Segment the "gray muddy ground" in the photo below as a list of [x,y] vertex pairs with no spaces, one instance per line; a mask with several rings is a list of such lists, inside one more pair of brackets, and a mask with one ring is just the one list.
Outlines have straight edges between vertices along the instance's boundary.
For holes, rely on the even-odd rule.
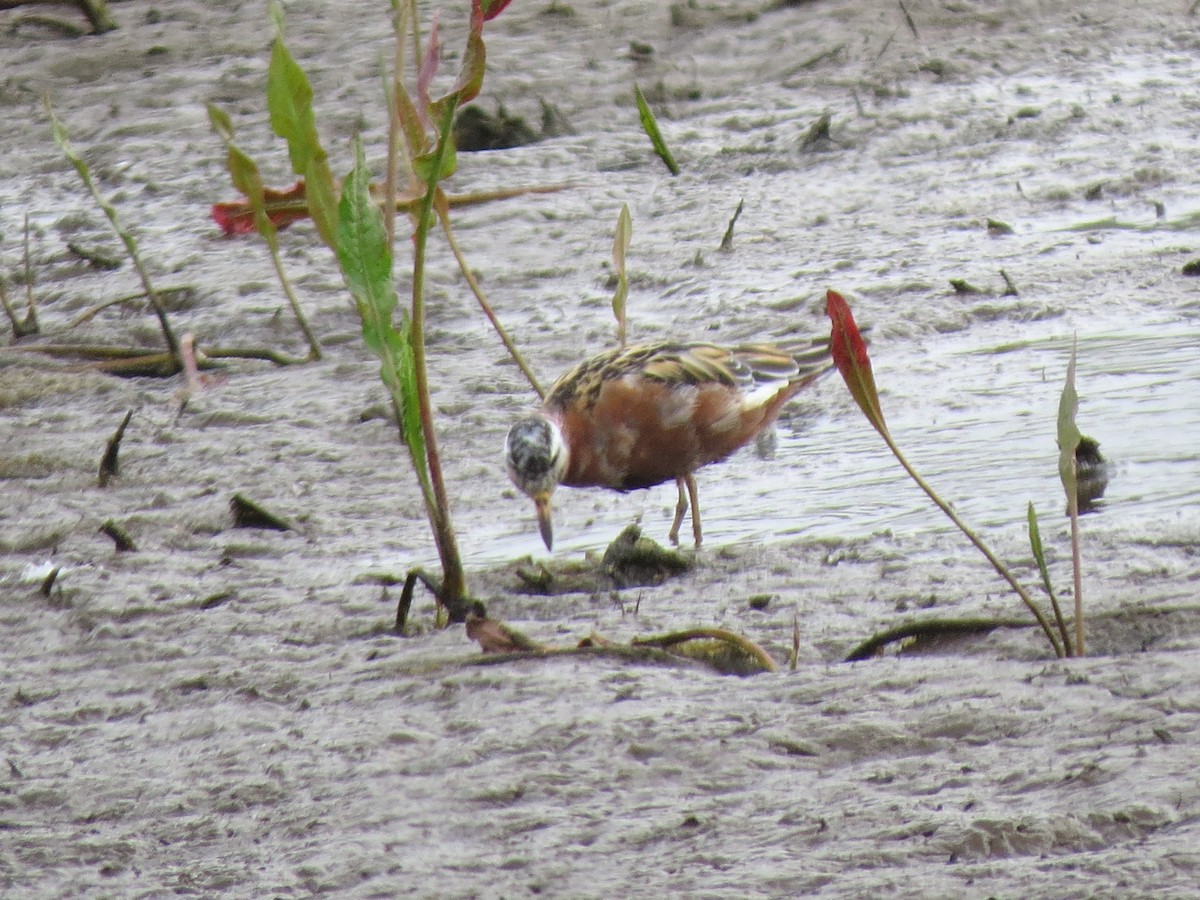
[[[488,29],[489,69],[481,103],[537,120],[542,99],[563,111],[577,132],[516,150],[462,157],[455,190],[571,182],[571,191],[460,212],[459,237],[493,302],[545,380],[614,340],[608,265],[618,209],[631,206],[632,337],[781,338],[824,328],[820,298],[833,285],[872,326],[876,372],[892,429],[915,463],[1034,585],[1023,525],[1027,501],[1038,504],[1056,582],[1071,599],[1053,420],[1072,334],[1079,339],[1080,422],[1114,462],[1104,506],[1082,522],[1092,658],[1058,663],[1032,628],[1008,628],[929,652],[838,663],[867,634],[920,616],[1024,616],[992,571],[905,480],[833,377],[788,408],[769,453],[746,452],[699,477],[708,540],[694,572],[656,588],[540,597],[518,593],[512,562],[541,551],[530,506],[508,487],[499,453],[507,426],[533,400],[439,242],[431,265],[431,366],[458,527],[474,590],[499,615],[546,643],[570,644],[594,630],[616,640],[700,624],[737,629],[784,660],[800,621],[799,669],[744,679],[589,659],[467,667],[479,652],[458,627],[433,631],[429,598],[419,596],[413,638],[388,633],[397,593],[378,577],[433,561],[432,545],[370,361],[334,264],[306,224],[284,234],[285,259],[329,356],[300,368],[234,363],[179,416],[178,380],[118,380],[3,345],[0,357],[0,892],[8,896],[638,896],[1191,897],[1200,881],[1200,605],[1196,598],[1200,302],[1182,267],[1199,254],[1200,38],[1188,2],[930,2],[883,2],[558,4],[518,1]],[[291,183],[285,156],[266,126],[264,83],[271,31],[257,2],[115,3],[119,32],[71,40],[16,11],[0,13],[0,267],[14,303],[24,302],[23,217],[44,341],[156,345],[151,316],[127,304],[73,326],[82,311],[137,290],[130,268],[97,272],[67,249],[67,242],[117,255],[118,244],[51,140],[41,97],[47,95],[140,243],[159,286],[187,286],[171,313],[202,344],[303,348],[260,241],[223,239],[208,218],[209,204],[233,195],[202,104],[220,103],[274,185]],[[384,134],[377,61],[391,52],[382,4],[290,2],[288,40],[314,80],[321,131],[341,172],[358,128],[378,166]],[[675,503],[671,488],[625,495],[561,491],[556,559],[601,548],[631,519],[662,540]],[[684,174],[672,179],[651,153],[632,106],[635,79],[652,99]],[[293,533],[233,530],[227,501],[240,490],[296,522]],[[130,408],[119,481],[102,491],[94,478],[105,440]],[[447,49],[458,54],[465,4],[442,4]],[[113,518],[140,549],[119,555],[98,527]],[[732,253],[716,250],[738,200],[745,199]],[[805,141],[823,111],[832,115],[828,139]],[[37,587],[52,566],[63,567],[50,598]],[[957,295],[948,280],[965,279],[982,293]]]

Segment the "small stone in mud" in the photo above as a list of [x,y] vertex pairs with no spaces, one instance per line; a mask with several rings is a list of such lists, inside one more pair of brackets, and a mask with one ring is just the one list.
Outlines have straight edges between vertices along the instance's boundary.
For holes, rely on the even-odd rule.
[[1089,436],[1081,436],[1075,451],[1077,476],[1077,499],[1079,512],[1093,511],[1097,501],[1103,498],[1109,479],[1109,465],[1099,450],[1099,442]]
[[832,117],[831,112],[826,110],[808,129],[801,141],[800,150],[820,149],[827,148],[832,142],[830,130]]
[[968,294],[981,294],[982,290],[963,279],[950,279],[949,282],[954,289],[956,293],[961,295]]
[[624,529],[606,550],[601,565],[601,570],[612,578],[618,586],[658,584],[691,568],[692,560],[678,552],[664,548],[652,540],[642,536],[640,527],[632,523]]
[[1200,259],[1195,259],[1184,264],[1181,271],[1184,276],[1200,276]]
[[629,44],[629,57],[634,60],[647,60],[654,56],[655,50],[651,44],[636,40],[631,40]]
[[1011,235],[1015,232],[1012,226],[1002,221],[990,218],[986,219],[986,227],[989,235],[994,237],[999,236]]
[[935,58],[926,61],[918,66],[918,71],[927,72],[939,77],[944,76],[952,72],[952,66],[944,60]]
[[540,138],[523,118],[509,114],[502,103],[493,115],[475,104],[459,111],[454,124],[454,136],[457,149],[463,152],[469,152],[508,149],[535,143]]

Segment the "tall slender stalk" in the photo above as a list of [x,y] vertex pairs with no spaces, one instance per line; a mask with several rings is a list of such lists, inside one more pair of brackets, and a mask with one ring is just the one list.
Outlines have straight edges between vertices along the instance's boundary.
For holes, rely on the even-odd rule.
[[1054,649],[1056,656],[1063,657],[1066,653],[1052,626],[1026,590],[991,550],[957,514],[950,505],[943,500],[911,465],[886,429],[879,431],[889,448],[907,473],[927,495],[951,520],[985,557],[1005,581],[1010,585],[1034,616]]
[[1035,617],[1058,657],[1062,657],[1070,650],[1061,643],[1050,624],[1029,595],[1007,568],[975,533],[912,467],[892,438],[883,415],[866,345],[848,304],[842,295],[831,289],[827,291],[827,309],[832,324],[830,348],[834,361],[855,401],[901,465],[909,475],[935,504],[983,554],[1005,581],[1011,586]]
[[65,128],[55,115],[48,96],[44,100],[46,110],[51,120],[53,136],[57,144],[74,167],[92,196],[108,219],[111,226],[121,240],[141,282],[146,295],[158,319],[175,371],[183,370],[183,363],[178,340],[170,324],[165,307],[152,282],[139,253],[136,241],[130,232],[120,224],[115,207],[102,196],[92,177],[88,166],[71,145]]
[[1075,626],[1075,656],[1086,656],[1084,632],[1081,545],[1077,492],[1072,492],[1069,498],[1069,514],[1070,518],[1073,573]]
[[439,176],[450,151],[454,115],[458,105],[458,97],[453,95],[446,101],[439,127],[437,144],[433,152],[424,196],[420,206],[415,230],[410,330],[420,417],[426,443],[426,452],[434,501],[431,517],[444,576],[441,598],[454,622],[466,616],[466,587],[465,576],[450,517],[450,508],[442,470],[430,397],[425,350],[425,272],[429,231],[434,224],[433,206]]
[[505,347],[539,397],[544,400],[545,392],[514,342],[502,325],[486,297],[458,244],[451,226],[448,205],[443,197],[435,205],[448,243],[458,263],[482,310],[501,339]]

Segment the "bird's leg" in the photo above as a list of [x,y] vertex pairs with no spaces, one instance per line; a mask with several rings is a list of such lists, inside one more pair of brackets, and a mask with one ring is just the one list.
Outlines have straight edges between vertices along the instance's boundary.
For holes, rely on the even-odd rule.
[[702,534],[698,496],[698,490],[694,475],[688,474],[684,480],[690,500],[694,539],[696,547],[699,547],[702,542]]
[[[688,496],[685,492],[686,480],[684,477],[677,477],[676,482],[678,490],[678,499],[673,523],[668,535],[670,542],[674,545],[679,545],[678,537],[680,528],[684,515],[688,509]],[[686,477],[690,480],[690,475]]]

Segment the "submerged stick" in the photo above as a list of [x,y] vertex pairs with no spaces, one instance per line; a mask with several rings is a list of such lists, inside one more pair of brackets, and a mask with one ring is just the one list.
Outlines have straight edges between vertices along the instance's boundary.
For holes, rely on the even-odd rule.
[[889,644],[911,638],[932,637],[955,637],[989,632],[998,628],[1029,628],[1036,624],[1022,619],[966,619],[929,620],[905,623],[875,634],[858,645],[844,658],[844,662],[864,661],[875,656]]

